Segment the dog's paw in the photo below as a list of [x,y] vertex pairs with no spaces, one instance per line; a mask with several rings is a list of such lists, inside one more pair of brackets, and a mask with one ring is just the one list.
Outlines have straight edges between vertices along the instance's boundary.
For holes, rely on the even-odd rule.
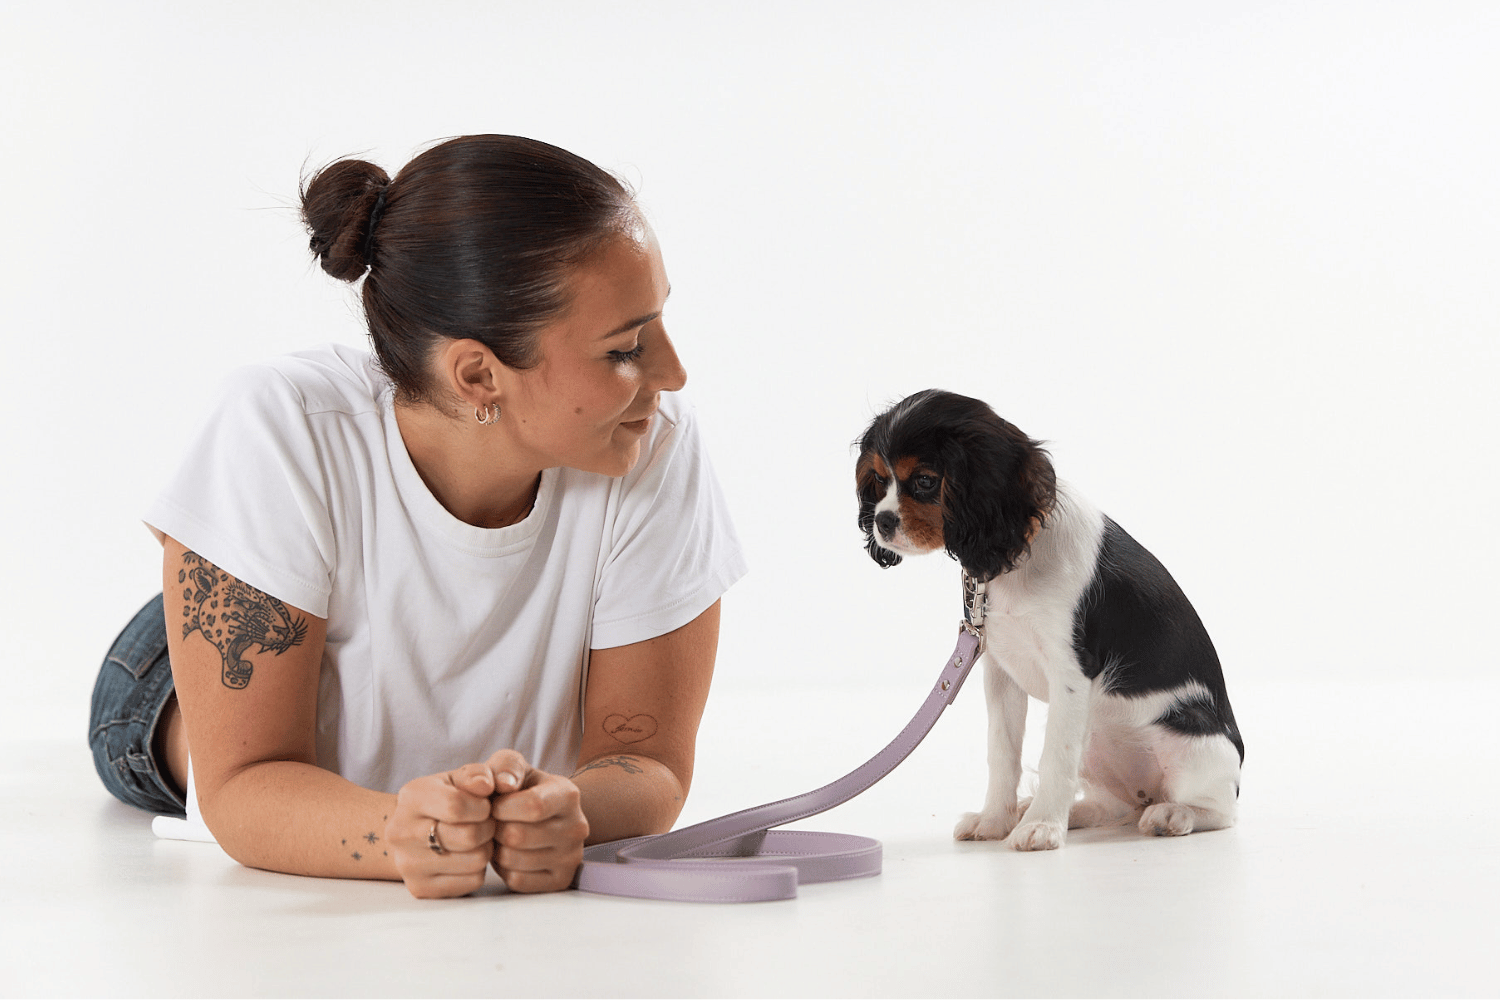
[[964,841],[980,841],[1003,840],[1015,826],[1016,816],[1007,814],[965,813],[954,828],[953,835],[955,840]]
[[1139,821],[1138,828],[1143,834],[1159,836],[1181,836],[1191,833],[1195,827],[1195,813],[1191,807],[1177,803],[1163,802],[1148,807]]
[[1054,850],[1063,846],[1066,834],[1064,824],[1054,821],[1024,822],[1012,832],[1007,843],[1011,848],[1018,851],[1033,851]]

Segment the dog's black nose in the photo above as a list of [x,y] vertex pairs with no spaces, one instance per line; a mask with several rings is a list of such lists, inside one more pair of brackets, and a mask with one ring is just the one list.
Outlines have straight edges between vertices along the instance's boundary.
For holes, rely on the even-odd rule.
[[895,512],[887,510],[877,514],[875,520],[876,525],[882,538],[888,540],[893,537],[900,524],[900,518]]

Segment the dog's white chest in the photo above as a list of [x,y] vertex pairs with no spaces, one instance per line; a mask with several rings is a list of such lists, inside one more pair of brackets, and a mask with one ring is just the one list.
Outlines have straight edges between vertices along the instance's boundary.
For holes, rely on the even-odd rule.
[[1024,618],[991,614],[986,622],[987,652],[1028,695],[1042,702],[1049,701],[1050,686],[1046,667],[1046,645],[1040,634]]
[[985,626],[988,652],[1028,695],[1044,702],[1051,702],[1051,685],[1065,681],[1056,672],[1064,666],[1077,663],[1072,652],[1073,620],[1068,611],[1074,600],[1058,601],[1053,594],[1039,592],[1031,573],[1023,570],[993,581],[987,586],[988,610]]

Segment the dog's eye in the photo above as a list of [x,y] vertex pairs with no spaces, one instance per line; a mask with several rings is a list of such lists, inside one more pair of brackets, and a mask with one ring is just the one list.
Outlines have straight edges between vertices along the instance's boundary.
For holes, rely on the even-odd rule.
[[912,481],[912,489],[914,494],[919,496],[931,494],[937,490],[939,483],[939,479],[932,475],[922,474],[915,477]]

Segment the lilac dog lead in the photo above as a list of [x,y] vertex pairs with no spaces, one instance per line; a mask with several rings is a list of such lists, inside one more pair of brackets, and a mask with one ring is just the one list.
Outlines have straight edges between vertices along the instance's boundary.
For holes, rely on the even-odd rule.
[[918,746],[947,706],[952,703],[983,647],[984,589],[964,573],[964,618],[954,651],[918,712],[890,744],[864,764],[828,785],[794,797],[746,809],[665,834],[616,841],[587,848],[573,885],[583,891],[648,899],[699,902],[752,902],[796,897],[798,885],[878,874],[881,870],[881,844],[873,839],[843,834],[771,829],[830,810],[864,792],[893,770]]

